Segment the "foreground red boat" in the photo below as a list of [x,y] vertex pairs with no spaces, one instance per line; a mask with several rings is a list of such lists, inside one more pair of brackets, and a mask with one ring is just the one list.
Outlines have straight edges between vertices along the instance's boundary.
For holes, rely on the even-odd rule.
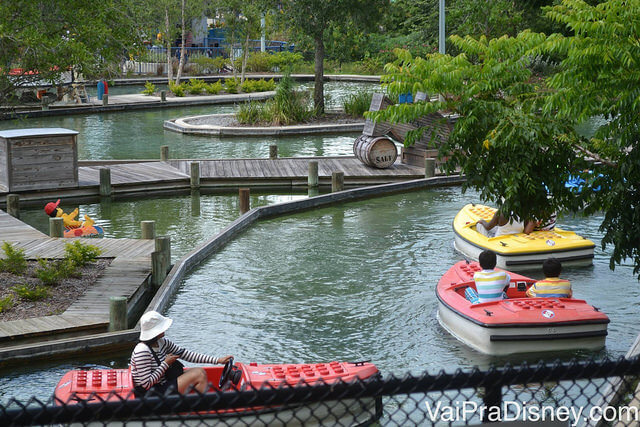
[[[365,362],[334,362],[327,363],[307,364],[248,364],[238,363],[233,366],[231,375],[223,374],[223,370],[229,370],[229,365],[204,367],[213,391],[230,389],[243,390],[259,389],[267,384],[272,387],[287,385],[294,386],[304,384],[310,385],[322,383],[326,384],[359,380],[364,381],[379,377],[379,371],[375,365]],[[362,398],[360,399],[344,399],[339,401],[292,405],[284,407],[253,407],[195,414],[200,418],[239,418],[248,425],[258,420],[262,424],[281,423],[286,419],[288,424],[310,425],[329,422],[344,425],[366,425],[375,421],[382,415],[382,404],[379,398]],[[54,394],[54,403],[59,405],[135,399],[130,369],[98,369],[96,370],[73,370],[66,373],[57,384]],[[183,413],[179,419],[185,419]],[[225,378],[231,379],[228,383]]]
[[455,264],[438,282],[436,292],[439,303],[438,318],[441,325],[460,341],[481,352],[494,355],[502,355],[515,353],[577,349],[598,349],[604,347],[609,317],[583,300],[568,298],[531,298],[526,296],[526,291],[536,280],[510,272],[511,280],[507,293],[508,299],[485,303],[474,304],[465,298],[465,290],[469,287],[475,289],[473,278],[475,272],[481,270],[479,263],[462,261]]

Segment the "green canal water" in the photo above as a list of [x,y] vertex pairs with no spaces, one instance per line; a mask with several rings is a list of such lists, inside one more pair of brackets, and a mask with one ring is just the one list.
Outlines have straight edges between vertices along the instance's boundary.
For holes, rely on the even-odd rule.
[[[289,136],[280,138],[270,137],[219,138],[206,136],[186,135],[162,129],[162,125],[165,120],[188,116],[227,113],[233,112],[238,107],[233,105],[213,105],[192,107],[130,111],[99,114],[58,116],[7,121],[0,121],[0,130],[20,128],[49,127],[60,127],[78,131],[78,156],[80,160],[139,159],[159,159],[161,146],[168,146],[171,158],[262,158],[269,157],[269,146],[277,143],[279,156],[284,157],[353,155],[352,146],[357,134]],[[328,107],[337,107],[347,95],[363,90],[372,91],[380,85],[360,83],[327,82],[325,86],[328,100]],[[122,86],[122,90],[131,93],[140,93],[141,87]],[[309,83],[300,84],[300,88],[310,88]]]
[[[444,370],[530,361],[623,355],[636,337],[640,288],[630,266],[619,266],[613,272],[608,269],[608,252],[600,251],[599,216],[585,218],[561,217],[559,224],[595,241],[597,249],[593,267],[566,270],[563,275],[572,281],[576,297],[592,302],[611,317],[606,348],[598,353],[582,352],[543,353],[505,357],[489,357],[471,350],[450,336],[436,321],[437,301],[434,288],[438,279],[454,263],[464,258],[453,249],[452,219],[457,210],[470,201],[479,201],[474,193],[461,194],[459,187],[415,192],[349,203],[260,222],[187,275],[166,313],[175,320],[167,336],[189,348],[211,354],[234,354],[240,362],[307,362],[341,360],[372,360],[385,375]],[[159,234],[171,235],[174,260],[192,249],[194,245],[210,237],[238,216],[236,195],[183,196],[79,205],[81,211],[94,215],[110,237],[138,237],[140,220],[156,219]],[[23,400],[35,395],[46,400],[62,372],[79,365],[126,367],[129,354],[111,356],[32,365],[0,374],[0,403],[15,395]],[[252,195],[252,206],[291,200],[305,195]],[[40,208],[24,211],[23,219],[38,228],[46,230],[46,217]]]

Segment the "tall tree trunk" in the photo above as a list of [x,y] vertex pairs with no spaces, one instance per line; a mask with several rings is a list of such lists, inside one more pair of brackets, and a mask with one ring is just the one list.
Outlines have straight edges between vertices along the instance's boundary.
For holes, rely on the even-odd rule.
[[173,78],[172,60],[171,49],[171,36],[169,18],[168,7],[165,7],[165,33],[167,53],[167,82],[171,82]]
[[182,28],[181,47],[181,51],[179,64],[176,77],[175,83],[176,85],[180,83],[182,72],[184,65],[186,49],[185,44],[186,40],[186,36],[185,17],[184,19],[185,11],[185,0],[182,0],[181,11],[181,22]]
[[243,57],[241,76],[241,83],[243,83],[245,79],[246,66],[247,62],[249,47],[249,32],[247,28],[247,33],[244,46]]
[[314,107],[316,114],[324,114],[324,92],[323,88],[324,80],[323,63],[325,55],[325,49],[322,34],[315,36],[314,40],[315,42],[315,59],[314,70],[315,74],[314,99]]

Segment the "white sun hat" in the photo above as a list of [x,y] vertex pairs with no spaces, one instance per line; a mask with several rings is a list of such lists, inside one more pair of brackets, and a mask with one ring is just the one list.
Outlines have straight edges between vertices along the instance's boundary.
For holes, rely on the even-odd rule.
[[163,316],[159,313],[155,311],[148,311],[140,319],[141,330],[140,337],[140,341],[147,341],[152,339],[164,332],[170,327],[173,321],[172,319]]

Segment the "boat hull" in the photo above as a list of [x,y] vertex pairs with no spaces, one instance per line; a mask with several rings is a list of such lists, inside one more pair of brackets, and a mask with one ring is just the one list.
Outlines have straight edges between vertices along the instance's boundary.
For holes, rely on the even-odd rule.
[[476,224],[481,219],[490,220],[496,210],[490,207],[477,204],[467,204],[456,215],[453,222],[454,237],[454,247],[466,257],[472,260],[478,260],[479,255],[482,251],[487,249],[496,253],[498,267],[512,271],[520,271],[540,268],[545,259],[555,256],[565,267],[574,266],[587,266],[593,263],[595,243],[572,232],[557,228],[547,231],[535,231],[527,235],[523,233],[493,237],[488,237],[476,231]]
[[436,286],[436,295],[438,299],[438,320],[442,327],[459,340],[478,351],[493,355],[504,355],[518,353],[580,349],[595,350],[604,347],[607,334],[608,317],[597,309],[582,300],[570,298],[527,298],[526,291],[536,280],[518,274],[509,272],[511,279],[506,293],[509,298],[496,301],[473,304],[464,297],[468,287],[475,290],[473,274],[481,269],[478,263],[469,263],[462,261],[457,263],[444,274]]

